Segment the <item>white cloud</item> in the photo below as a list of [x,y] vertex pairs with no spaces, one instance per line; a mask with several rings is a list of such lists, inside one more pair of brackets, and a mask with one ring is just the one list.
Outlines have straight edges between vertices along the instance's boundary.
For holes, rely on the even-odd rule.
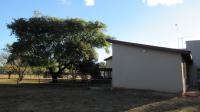
[[86,6],[91,6],[95,5],[95,0],[84,0]]
[[71,4],[70,0],[58,0],[61,4],[66,5],[70,5]]
[[163,5],[170,6],[178,4],[183,3],[183,0],[143,0],[144,3],[147,3],[148,6],[152,6]]

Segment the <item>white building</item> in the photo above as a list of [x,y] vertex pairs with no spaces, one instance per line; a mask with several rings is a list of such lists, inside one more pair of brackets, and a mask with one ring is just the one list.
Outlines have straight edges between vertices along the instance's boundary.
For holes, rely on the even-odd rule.
[[139,44],[114,40],[107,40],[112,43],[113,56],[112,56],[111,60],[112,66],[111,64],[112,70],[112,86],[115,88],[126,88],[143,89],[160,91],[167,92],[183,92],[185,91],[187,87],[189,67],[192,63],[190,52],[190,51],[186,50],[174,49],[154,46]]

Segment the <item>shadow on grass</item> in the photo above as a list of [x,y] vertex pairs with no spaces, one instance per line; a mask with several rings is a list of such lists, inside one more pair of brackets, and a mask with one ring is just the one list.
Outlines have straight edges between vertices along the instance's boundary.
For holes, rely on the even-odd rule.
[[[0,101],[0,111],[13,112],[14,111],[22,112],[20,111],[27,112],[59,112],[68,111],[79,112],[77,111],[86,112],[122,112],[126,111],[133,112],[177,112],[189,112],[196,112],[196,110],[199,110],[200,99],[194,98],[196,99],[178,97],[174,94],[163,93],[151,91],[141,90],[137,90],[115,89],[112,90],[104,87],[111,87],[104,84],[94,84],[90,86],[102,88],[104,89],[88,88],[88,85],[81,84],[81,82],[74,84],[70,82],[61,83],[54,84],[50,83],[39,83],[41,84],[28,83],[16,85],[17,84],[0,84],[0,92],[1,90],[0,96],[1,100]],[[189,110],[187,111],[181,111],[183,110]]]
[[13,85],[9,86],[7,84],[7,88],[0,86],[0,91],[2,91],[0,94],[0,111],[13,112],[17,111],[30,112],[30,111],[35,112],[61,112],[65,111],[74,112],[123,112],[132,108],[137,107],[151,103],[159,102],[165,100],[170,99],[175,96],[171,94],[157,93],[151,91],[133,90],[125,90],[113,89],[115,90],[107,89],[88,89],[84,87],[72,87],[43,85],[36,86],[34,85],[25,85],[18,87]]
[[19,87],[28,86],[59,86],[63,87],[61,86],[70,87],[89,87],[93,86],[104,87],[110,88],[111,86],[111,80],[90,80],[92,81],[84,80],[73,80],[59,79],[57,83],[52,83],[52,80],[50,79],[24,79],[21,81],[19,83],[17,79],[0,79],[0,86],[12,86],[17,87],[15,86]]

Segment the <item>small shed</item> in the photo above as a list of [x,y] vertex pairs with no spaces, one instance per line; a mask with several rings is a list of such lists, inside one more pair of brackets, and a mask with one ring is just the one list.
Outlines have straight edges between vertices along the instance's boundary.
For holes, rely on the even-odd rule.
[[153,90],[165,92],[171,92],[175,93],[180,92],[185,92],[187,87],[189,67],[192,62],[190,51],[183,49],[176,49],[154,46],[127,42],[116,40],[107,40],[112,43],[112,53],[113,51],[112,60],[112,87],[115,88],[129,88],[140,89]]
[[106,60],[106,68],[112,68],[112,56],[110,56],[104,59],[105,62]]

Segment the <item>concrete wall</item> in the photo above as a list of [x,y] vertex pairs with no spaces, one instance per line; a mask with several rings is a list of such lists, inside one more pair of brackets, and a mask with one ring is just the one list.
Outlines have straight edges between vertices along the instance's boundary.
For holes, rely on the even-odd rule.
[[181,64],[182,60],[181,55],[177,53],[165,52],[154,50],[135,47],[134,47],[123,45],[111,44],[113,45],[112,70],[113,68],[112,77],[112,86],[115,87],[125,88],[146,89],[159,91],[168,92],[182,92],[185,85],[184,84]]
[[196,40],[194,41],[187,41],[186,44],[186,48],[191,51],[193,62],[193,64],[190,68],[190,75],[189,73],[190,79],[190,84],[194,86],[197,84],[197,68],[200,68],[200,40]]
[[112,68],[112,58],[107,60],[106,61],[106,68]]

